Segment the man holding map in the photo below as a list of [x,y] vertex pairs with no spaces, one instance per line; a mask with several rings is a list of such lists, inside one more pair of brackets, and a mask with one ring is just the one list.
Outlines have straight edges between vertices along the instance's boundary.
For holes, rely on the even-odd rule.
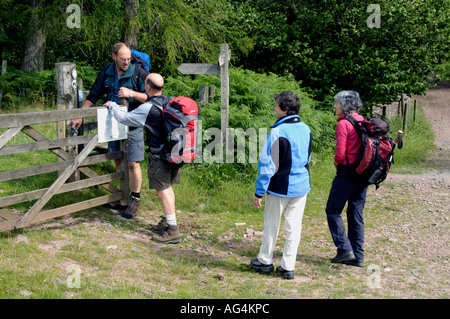
[[180,183],[181,175],[181,166],[167,161],[162,158],[160,145],[164,142],[164,126],[162,110],[163,106],[170,102],[170,98],[163,95],[164,78],[159,74],[155,73],[150,73],[146,79],[146,92],[150,96],[146,103],[143,104],[133,111],[126,112],[120,109],[116,103],[107,101],[105,104],[112,113],[114,117],[117,121],[130,127],[145,127],[146,133],[146,142],[149,148],[150,155],[148,168],[149,188],[156,190],[156,193],[161,202],[164,214],[161,219],[157,224],[151,224],[151,230],[155,233],[153,240],[160,243],[169,244],[179,243],[181,240],[181,234],[179,230],[176,218],[175,201],[175,195],[172,185]]

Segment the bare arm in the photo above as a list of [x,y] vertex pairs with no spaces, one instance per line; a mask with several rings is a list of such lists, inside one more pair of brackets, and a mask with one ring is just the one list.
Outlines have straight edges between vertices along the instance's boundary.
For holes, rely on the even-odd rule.
[[[77,128],[77,129],[81,126],[82,122],[82,118],[72,119],[72,128]],[[93,103],[89,100],[85,100],[83,103],[82,108],[88,108],[93,106]]]

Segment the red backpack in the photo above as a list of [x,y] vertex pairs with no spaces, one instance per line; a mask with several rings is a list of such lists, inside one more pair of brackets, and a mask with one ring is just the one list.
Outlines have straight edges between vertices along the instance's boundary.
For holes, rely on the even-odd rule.
[[365,118],[361,121],[358,121],[351,116],[346,116],[345,119],[351,122],[361,139],[361,144],[358,156],[353,173],[353,175],[358,181],[376,185],[376,189],[380,188],[380,183],[385,180],[390,169],[391,164],[393,163],[394,145],[393,139],[387,134],[389,131],[389,123],[385,120],[381,118]]
[[164,138],[165,142],[161,146],[160,157],[169,162],[182,165],[193,161],[195,156],[198,115],[198,107],[196,102],[190,98],[182,96],[174,98],[168,103],[163,106],[162,111],[164,126]]

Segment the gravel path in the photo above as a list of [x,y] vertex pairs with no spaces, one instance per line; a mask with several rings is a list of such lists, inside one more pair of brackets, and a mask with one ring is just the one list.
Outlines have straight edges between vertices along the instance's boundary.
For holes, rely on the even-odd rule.
[[[432,152],[426,162],[432,167],[428,173],[420,175],[398,174],[389,174],[385,182],[386,186],[376,191],[370,186],[366,207],[373,211],[380,207],[384,208],[388,215],[383,225],[371,228],[367,227],[366,245],[370,262],[380,268],[381,284],[384,294],[397,298],[449,298],[450,294],[450,231],[449,218],[450,196],[450,83],[442,83],[437,87],[428,91],[426,96],[415,96],[418,105],[423,107],[425,115],[432,125],[435,135],[435,144],[439,149]],[[367,215],[366,224],[373,222],[379,225],[378,217]]]

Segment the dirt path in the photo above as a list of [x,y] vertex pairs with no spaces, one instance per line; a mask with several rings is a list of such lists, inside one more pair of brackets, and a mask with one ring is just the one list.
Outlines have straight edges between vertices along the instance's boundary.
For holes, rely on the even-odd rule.
[[415,96],[412,98],[417,100],[417,104],[422,106],[426,117],[432,125],[436,137],[435,144],[440,149],[432,152],[428,158],[429,165],[434,168],[430,173],[423,175],[408,175],[390,174],[387,180],[397,183],[429,183],[433,184],[437,183],[450,185],[450,82],[441,82],[436,88],[428,91],[426,96]]
[[[420,175],[398,174],[389,174],[386,182],[386,187],[377,191],[369,187],[367,206],[372,210],[376,210],[380,205],[388,211],[387,221],[383,226],[376,229],[368,229],[367,243],[366,247],[371,247],[372,263],[381,267],[380,273],[383,287],[390,296],[401,298],[448,298],[450,291],[450,271],[449,267],[450,245],[449,225],[450,189],[450,83],[443,83],[437,87],[427,92],[426,96],[415,96],[417,103],[423,107],[425,115],[432,125],[436,137],[434,142],[439,149],[434,151],[428,156],[427,165],[431,168],[428,173]],[[366,224],[371,222],[371,216],[367,216]],[[412,291],[408,295],[405,291]]]

